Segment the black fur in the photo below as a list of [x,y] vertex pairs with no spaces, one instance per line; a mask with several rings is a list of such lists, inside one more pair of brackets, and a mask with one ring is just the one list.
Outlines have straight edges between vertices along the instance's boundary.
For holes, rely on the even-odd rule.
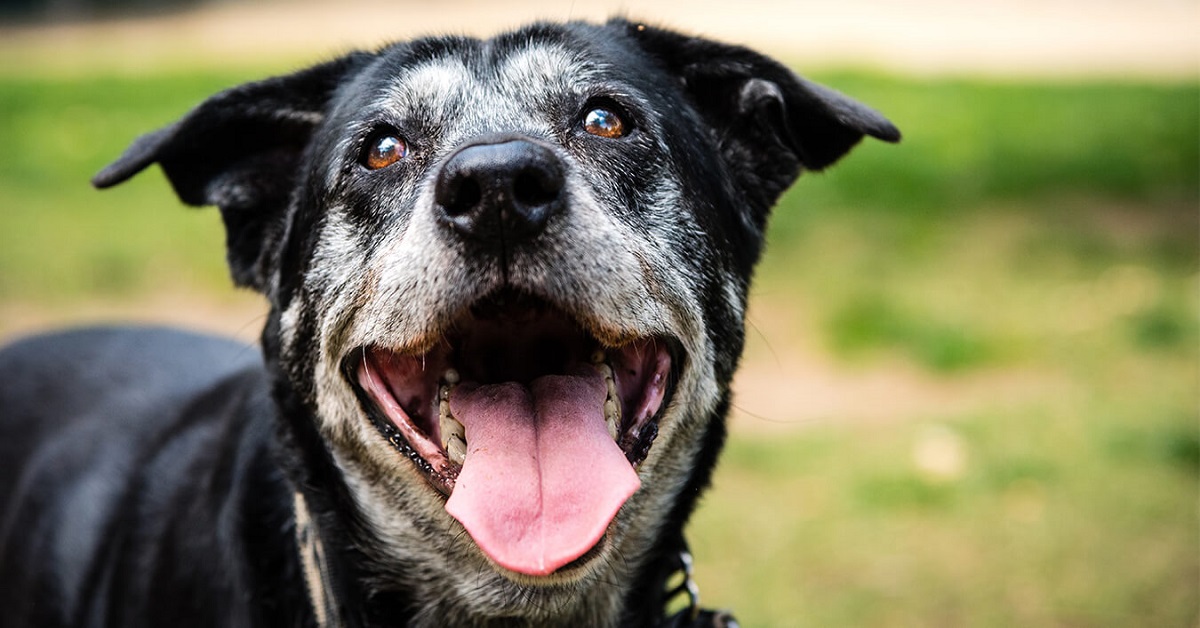
[[[897,142],[899,132],[877,113],[749,50],[616,19],[604,26],[539,24],[486,41],[433,37],[352,55],[296,73],[234,88],[208,99],[178,122],[141,138],[93,180],[98,188],[116,185],[157,162],[185,204],[218,206],[227,229],[228,259],[234,281],[263,293],[272,305],[259,359],[251,348],[212,338],[159,329],[97,329],[29,339],[0,352],[0,624],[7,626],[314,626],[293,529],[292,492],[301,492],[317,523],[339,616],[346,626],[425,625],[654,625],[662,619],[663,582],[697,498],[708,484],[724,438],[731,379],[743,347],[743,309],[770,208],[801,171],[827,168],[866,135]],[[615,559],[637,568],[621,582],[566,580],[530,585],[492,575],[481,580],[479,595],[495,601],[496,609],[470,608],[422,588],[447,566],[396,560],[397,543],[364,508],[365,503],[411,517],[413,534],[444,544],[445,560],[473,561],[473,578],[488,568],[463,533],[447,533],[442,512],[421,512],[419,503],[380,502],[350,485],[347,468],[382,488],[404,479],[369,461],[405,453],[404,443],[344,436],[369,420],[362,409],[349,427],[331,414],[329,394],[350,398],[355,352],[330,364],[321,347],[340,347],[388,284],[358,284],[350,308],[339,301],[346,284],[387,273],[390,238],[419,222],[426,184],[467,132],[524,133],[561,155],[574,186],[594,191],[612,220],[677,248],[656,251],[685,260],[684,285],[637,286],[651,301],[698,314],[696,337],[677,339],[675,385],[685,380],[706,399],[674,398],[655,449],[692,459],[656,463],[656,481],[641,490],[672,498],[667,512],[645,513],[652,500],[627,504],[631,554]],[[532,269],[571,256],[570,217],[553,216],[542,235],[494,260],[444,233],[419,245],[465,264],[428,273],[461,273],[463,305],[500,289],[527,292],[569,310],[588,295],[564,293],[564,285],[595,285],[608,277],[538,276]],[[530,83],[528,103],[461,92],[395,112],[387,100],[414,69],[452,60],[451,72],[468,73],[484,87],[510,54],[539,49],[570,52],[585,78],[562,93]],[[620,110],[637,130],[622,141],[601,141],[576,132],[579,108],[596,99]],[[385,171],[362,169],[361,146],[383,124],[407,138],[412,157]],[[643,251],[638,272],[656,282],[676,271]],[[462,304],[425,303],[432,324]],[[362,268],[329,268],[337,255],[364,259]],[[427,497],[434,489],[410,481],[405,494]],[[595,588],[611,587],[618,604],[605,606]],[[399,312],[382,327],[404,329]],[[693,434],[671,423],[702,425]]]

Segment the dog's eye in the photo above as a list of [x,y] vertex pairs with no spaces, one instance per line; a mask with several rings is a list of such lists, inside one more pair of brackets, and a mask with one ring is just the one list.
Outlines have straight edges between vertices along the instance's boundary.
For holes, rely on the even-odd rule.
[[612,110],[602,107],[597,107],[589,110],[584,119],[584,129],[590,134],[606,138],[617,138],[625,136],[628,131],[626,123]]
[[392,165],[407,155],[408,148],[406,142],[396,134],[384,132],[376,135],[368,142],[367,149],[363,159],[363,163],[368,169],[377,170]]

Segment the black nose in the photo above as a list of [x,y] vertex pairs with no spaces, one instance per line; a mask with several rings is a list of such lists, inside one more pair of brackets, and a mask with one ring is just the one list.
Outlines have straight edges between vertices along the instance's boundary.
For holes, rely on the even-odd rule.
[[524,139],[510,139],[491,143],[476,143],[460,149],[444,164],[436,182],[435,199],[439,219],[466,237],[491,244],[510,245],[532,237],[542,230],[551,216],[563,208],[564,175],[560,159],[549,149]]

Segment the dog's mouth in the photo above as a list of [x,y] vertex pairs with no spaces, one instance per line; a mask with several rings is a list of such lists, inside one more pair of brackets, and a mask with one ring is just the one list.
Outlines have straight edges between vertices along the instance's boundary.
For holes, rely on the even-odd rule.
[[437,490],[448,496],[446,510],[462,523],[482,551],[501,567],[527,575],[545,576],[581,558],[600,543],[620,507],[641,486],[635,468],[645,459],[658,431],[658,422],[674,385],[679,345],[674,340],[656,336],[639,337],[616,346],[606,346],[574,317],[540,300],[508,293],[482,300],[455,321],[432,349],[417,354],[368,345],[351,353],[343,367],[374,423],[399,451],[411,459]]

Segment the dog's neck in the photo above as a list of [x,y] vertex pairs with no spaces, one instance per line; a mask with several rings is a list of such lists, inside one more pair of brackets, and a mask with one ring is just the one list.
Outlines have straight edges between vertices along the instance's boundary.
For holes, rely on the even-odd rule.
[[[647,569],[646,575],[652,585],[639,591],[622,613],[609,613],[607,619],[595,610],[606,606],[615,607],[612,600],[592,599],[606,597],[596,588],[591,596],[585,594],[579,598],[579,604],[571,608],[562,608],[562,618],[548,620],[557,626],[594,625],[598,621],[608,625],[657,627],[701,627],[730,625],[731,617],[726,614],[699,609],[699,591],[692,574],[692,558],[683,539],[680,535],[674,543],[665,543],[666,548],[677,547],[674,551],[668,551]],[[296,492],[293,499],[297,550],[305,582],[307,595],[317,628],[345,628],[352,622],[347,622],[343,612],[346,607],[331,579],[329,557],[315,520],[302,493]],[[431,625],[444,625],[448,617],[462,616],[463,612],[434,603],[427,605],[405,621],[416,625],[429,618]],[[667,604],[679,597],[686,598],[686,606],[668,618],[664,612]],[[489,623],[511,625],[511,619],[506,618]],[[618,593],[614,588],[608,595]]]

